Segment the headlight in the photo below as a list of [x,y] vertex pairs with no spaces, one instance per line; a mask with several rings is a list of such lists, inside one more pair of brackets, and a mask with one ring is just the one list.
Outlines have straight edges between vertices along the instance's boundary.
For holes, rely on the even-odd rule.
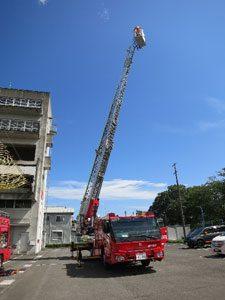
[[225,243],[224,241],[213,241],[212,244],[212,246],[217,247],[222,247]]
[[161,251],[157,253],[156,256],[159,257],[163,257],[163,251]]
[[118,261],[124,261],[125,259],[125,257],[123,256],[117,256],[114,258]]

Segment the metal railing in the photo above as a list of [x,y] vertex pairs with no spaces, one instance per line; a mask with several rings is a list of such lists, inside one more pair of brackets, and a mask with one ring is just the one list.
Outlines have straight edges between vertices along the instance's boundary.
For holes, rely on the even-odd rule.
[[39,131],[40,126],[39,122],[35,121],[27,120],[7,119],[0,119],[0,130],[5,131],[12,131],[27,132],[38,133]]
[[0,105],[3,106],[8,106],[19,107],[34,108],[41,109],[42,107],[42,100],[38,99],[34,100],[34,99],[17,98],[9,97],[0,97]]

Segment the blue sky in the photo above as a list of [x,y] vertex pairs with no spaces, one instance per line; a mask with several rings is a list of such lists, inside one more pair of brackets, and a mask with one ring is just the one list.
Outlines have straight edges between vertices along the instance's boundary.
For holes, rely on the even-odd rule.
[[135,25],[141,25],[144,29],[148,46],[136,53],[130,74],[121,112],[113,150],[105,178],[105,183],[101,194],[99,213],[103,215],[110,211],[131,213],[138,209],[147,209],[158,192],[175,183],[172,166],[176,161],[180,182],[189,186],[203,184],[207,179],[225,166],[225,40],[225,1],[202,0],[138,0],[110,0],[45,0],[2,0],[0,4],[1,17],[0,21],[1,39],[0,58],[1,64],[0,83],[2,87],[37,90],[50,92],[55,123],[58,129],[52,152],[52,167],[48,182],[48,204],[74,207],[77,213],[91,169],[116,86],[119,80],[126,51],[132,40],[132,30]]

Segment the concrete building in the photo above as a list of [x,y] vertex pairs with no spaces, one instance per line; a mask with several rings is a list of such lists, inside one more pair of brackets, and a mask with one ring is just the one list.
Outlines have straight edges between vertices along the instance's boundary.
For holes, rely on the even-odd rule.
[[47,206],[45,212],[45,222],[44,226],[45,234],[45,241],[46,245],[61,244],[69,244],[71,241],[72,223],[73,219],[74,209],[73,208],[69,208],[58,206]]
[[0,190],[0,209],[9,213],[11,220],[11,242],[14,253],[20,253],[24,252],[31,253],[38,253],[43,246],[42,241],[45,200],[46,196],[46,185],[48,173],[51,167],[50,150],[53,136],[56,132],[52,124],[52,116],[50,100],[50,94],[47,92],[42,92],[12,89],[0,88],[0,142],[5,145],[27,180],[27,184],[19,188],[7,190]]

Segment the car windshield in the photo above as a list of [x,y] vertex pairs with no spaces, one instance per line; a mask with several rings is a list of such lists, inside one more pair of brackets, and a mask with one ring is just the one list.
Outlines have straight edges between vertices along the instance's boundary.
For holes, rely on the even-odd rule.
[[199,228],[198,228],[190,232],[188,236],[192,236],[197,235],[203,230],[203,227]]
[[160,237],[160,230],[155,218],[150,217],[146,218],[134,218],[130,217],[132,218],[127,218],[116,220],[111,220],[111,224],[112,232],[114,237],[117,242],[127,241],[144,240],[152,240],[159,239]]

